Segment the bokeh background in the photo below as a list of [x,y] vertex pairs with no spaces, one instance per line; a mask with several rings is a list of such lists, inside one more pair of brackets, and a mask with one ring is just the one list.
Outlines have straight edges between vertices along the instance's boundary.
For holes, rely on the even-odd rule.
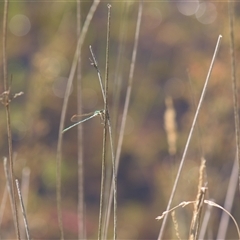
[[[235,142],[229,42],[228,9],[227,1],[145,1],[143,3],[143,11],[133,84],[133,88],[120,162],[118,180],[118,239],[157,239],[161,222],[154,219],[166,209],[167,204],[196,108],[193,98],[198,102],[219,34],[223,36],[221,46],[214,67],[199,118],[198,124],[201,134],[195,131],[190,146],[173,206],[183,201],[194,200],[196,196],[201,156],[205,156],[208,181],[208,197],[223,206],[236,151]],[[15,158],[15,175],[21,181],[23,172],[30,173],[27,212],[31,236],[35,239],[59,239],[60,233],[58,227],[56,201],[56,150],[60,118],[65,88],[77,43],[76,24],[76,3],[72,1],[11,1],[9,6],[7,47],[9,78],[12,74],[12,93],[23,91],[24,95],[14,100],[11,104],[13,143]],[[138,8],[138,1],[103,1],[99,5],[91,23],[82,50],[82,89],[83,111],[87,113],[104,108],[96,72],[89,62],[91,44],[101,71],[104,76],[107,18],[107,3],[112,4],[110,51],[110,81],[109,85],[110,113],[114,123],[118,126],[122,115],[126,92],[135,33]],[[102,128],[101,119],[95,118],[83,124],[84,138],[84,171],[86,214],[86,233],[89,240],[97,238],[101,170]],[[77,138],[76,129],[72,129],[64,135],[62,172],[63,222],[66,239],[77,239]],[[177,136],[176,153],[174,157],[169,155],[167,136],[164,126],[164,116],[167,97],[171,97],[176,116]],[[9,201],[5,207],[0,231],[2,239],[11,239],[15,237],[13,221]],[[189,206],[176,212],[181,238],[185,239],[188,235],[193,207]],[[8,154],[5,110],[1,105],[0,110],[0,154],[2,158]],[[213,209],[205,239],[216,238],[222,211],[218,209]],[[74,81],[66,118],[66,126],[71,125],[70,118],[77,110],[77,100],[76,81]],[[239,24],[240,3],[235,2],[235,24],[236,58],[238,67],[240,43]],[[84,0],[81,4],[81,18],[83,23],[92,3]],[[2,160],[0,166],[0,197],[4,195],[5,181]],[[240,219],[238,192],[231,211],[236,220]],[[237,239],[235,227],[230,220],[226,239]],[[170,218],[167,224],[165,239],[175,239]],[[120,103],[117,109],[114,104],[116,91],[120,91]],[[3,14],[3,0],[0,4],[1,17]],[[0,92],[3,92],[3,81],[0,82]],[[117,143],[118,133],[117,128],[114,134]],[[2,57],[0,61],[2,67]]]

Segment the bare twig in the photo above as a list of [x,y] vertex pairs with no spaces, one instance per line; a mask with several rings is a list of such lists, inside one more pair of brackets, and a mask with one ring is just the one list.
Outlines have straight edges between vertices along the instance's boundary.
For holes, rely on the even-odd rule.
[[64,126],[66,114],[68,102],[71,90],[71,88],[73,80],[76,70],[78,62],[79,56],[79,48],[80,50],[85,39],[87,31],[93,16],[95,12],[100,1],[101,0],[95,0],[92,5],[87,16],[82,29],[81,35],[80,35],[77,43],[77,47],[75,52],[69,76],[65,94],[64,99],[61,115],[59,130],[58,138],[57,151],[57,155],[56,159],[57,163],[56,173],[57,183],[57,192],[56,196],[57,200],[58,218],[58,222],[60,230],[61,238],[61,240],[65,239],[64,238],[63,225],[62,220],[61,199],[61,171],[62,153],[62,149],[63,135],[62,133]]
[[[219,35],[218,39],[213,56],[208,73],[206,79],[202,92],[198,105],[193,121],[188,137],[183,154],[180,164],[177,174],[174,184],[169,201],[167,207],[166,212],[167,210],[167,213],[170,208],[175,194],[179,179],[182,171],[183,165],[185,161],[186,155],[190,142],[196,123],[202,104],[206,91],[207,87],[210,77],[213,67],[216,57],[220,44],[222,37],[223,36]],[[159,233],[158,240],[162,239],[166,223],[168,215],[169,214],[166,214],[163,221],[161,228]]]
[[15,183],[16,181],[16,185],[18,192],[19,199],[22,212],[23,216],[24,224],[26,232],[27,239],[30,240],[30,237],[28,224],[27,220],[26,213],[24,206],[22,195],[20,189],[18,180],[16,178]]

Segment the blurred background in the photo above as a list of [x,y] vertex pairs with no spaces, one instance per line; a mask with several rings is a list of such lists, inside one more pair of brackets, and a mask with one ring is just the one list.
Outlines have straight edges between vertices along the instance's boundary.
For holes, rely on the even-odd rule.
[[[121,154],[118,178],[118,239],[157,239],[162,221],[154,219],[165,211],[196,109],[194,102],[198,103],[219,34],[223,36],[222,41],[199,117],[198,126],[199,131],[195,131],[191,142],[173,205],[196,199],[201,156],[205,157],[208,180],[208,198],[214,199],[218,204],[223,205],[226,195],[236,151],[235,143],[230,51],[227,1],[145,1],[143,3],[143,10],[132,92]],[[15,175],[21,183],[23,174],[29,176],[28,198],[26,207],[31,236],[35,239],[59,239],[60,234],[58,226],[56,200],[56,152],[61,111],[65,89],[77,43],[76,24],[76,1],[10,1],[8,20],[8,34],[7,47],[9,76],[12,76],[12,93],[23,91],[24,95],[17,98],[11,103],[13,146],[15,161]],[[103,109],[103,102],[96,71],[91,65],[89,47],[91,45],[97,59],[100,71],[104,77],[107,19],[107,2],[112,4],[110,51],[109,99],[110,103],[110,114],[115,127],[114,134],[115,146],[118,138],[119,129],[127,88],[138,10],[138,1],[104,2],[100,3],[94,15],[82,48],[82,96],[84,113],[92,112]],[[102,143],[102,126],[100,118],[96,117],[83,124],[84,158],[84,176],[86,220],[86,234],[88,239],[97,239],[100,191]],[[77,170],[77,128],[70,130],[64,134],[62,172],[63,224],[66,239],[77,239],[77,193],[78,189]],[[180,235],[184,240],[188,235],[193,209],[191,205],[176,211]],[[4,210],[0,231],[2,239],[12,239],[15,235],[10,205],[8,200]],[[0,157],[8,156],[6,119],[4,106],[0,106]],[[213,208],[205,239],[216,238],[222,211]],[[171,149],[164,119],[168,108],[174,110],[174,137],[176,143]],[[69,126],[71,116],[77,112],[77,100],[76,81],[74,81],[68,107],[65,127]],[[235,3],[235,27],[236,54],[240,47],[239,19],[240,3]],[[0,166],[0,197],[2,198],[6,183],[2,160]],[[166,225],[165,239],[176,239],[170,217]],[[88,0],[81,2],[81,20],[84,21],[92,3]],[[230,219],[226,239],[237,239],[235,227]],[[240,220],[239,201],[234,201],[232,212],[236,220]],[[0,1],[0,10],[2,17],[4,3]],[[111,218],[109,237],[112,237],[112,220]],[[5,91],[1,80],[0,92]],[[115,106],[118,93],[120,103]]]

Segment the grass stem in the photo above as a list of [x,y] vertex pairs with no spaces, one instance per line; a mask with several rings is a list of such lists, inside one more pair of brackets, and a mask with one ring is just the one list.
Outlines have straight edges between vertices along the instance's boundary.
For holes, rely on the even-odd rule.
[[3,50],[3,72],[4,90],[6,94],[5,97],[3,104],[5,105],[6,114],[7,122],[8,147],[9,153],[9,166],[10,172],[9,170],[11,185],[12,197],[14,210],[13,212],[15,217],[14,217],[16,229],[16,235],[19,240],[20,238],[20,233],[18,217],[18,212],[16,200],[16,190],[14,182],[13,158],[12,143],[11,121],[10,112],[10,90],[8,82],[8,78],[7,59],[6,45],[7,43],[7,29],[8,11],[9,1],[5,0],[4,4],[3,23],[3,46],[2,44]]
[[[84,214],[84,178],[83,157],[83,128],[82,124],[79,124],[78,127],[77,140],[78,138],[78,238],[80,239],[84,239],[86,238],[85,233],[85,228],[84,230],[85,222],[84,224],[85,219]],[[77,68],[77,110],[78,116],[82,114],[82,77],[81,60],[82,62],[81,53],[81,48],[79,48],[78,51],[78,56],[79,56]],[[77,0],[77,37],[80,37],[81,33],[81,4],[80,0]]]
[[[193,121],[188,137],[183,154],[175,180],[174,184],[169,201],[167,207],[166,211],[167,213],[170,208],[172,203],[177,187],[182,170],[185,160],[188,149],[193,133],[193,131],[195,127],[202,103],[206,92],[207,87],[210,77],[213,67],[217,54],[220,44],[222,37],[223,36],[219,35],[215,49],[212,60],[210,66],[205,82],[201,95],[195,115]],[[159,233],[158,240],[162,239],[163,238],[163,234],[165,229],[166,223],[168,216],[168,212],[164,217],[164,219]]]
[[61,198],[61,172],[62,152],[63,132],[66,114],[68,102],[71,90],[72,83],[74,78],[78,62],[79,56],[79,48],[80,50],[84,41],[91,21],[95,12],[100,1],[101,0],[95,0],[92,4],[85,21],[83,25],[82,31],[80,35],[77,43],[77,47],[75,52],[69,75],[65,94],[62,108],[60,122],[58,138],[57,151],[57,155],[56,160],[57,164],[56,171],[56,182],[57,192],[56,194],[57,202],[58,222],[61,236],[61,240],[65,239],[64,238],[63,226],[62,219],[62,212],[61,208],[62,203]]
[[16,185],[18,192],[19,199],[22,212],[23,216],[24,224],[26,232],[27,239],[30,240],[30,235],[29,230],[28,223],[26,215],[26,213],[23,201],[22,195],[20,189],[18,180],[16,178],[15,183],[16,181]]
[[[117,175],[120,158],[120,155],[122,147],[124,133],[129,105],[131,96],[133,81],[133,76],[135,67],[137,51],[138,47],[138,42],[139,38],[140,30],[142,15],[142,2],[140,2],[139,5],[138,12],[136,29],[135,34],[134,44],[131,63],[129,76],[127,92],[126,96],[125,101],[122,119],[120,129],[120,133],[118,141],[117,150],[115,160],[115,167],[116,177]],[[114,182],[112,182],[110,190],[110,194],[107,209],[106,221],[105,226],[105,231],[104,229],[105,234],[106,234],[109,222],[113,197],[114,187]]]

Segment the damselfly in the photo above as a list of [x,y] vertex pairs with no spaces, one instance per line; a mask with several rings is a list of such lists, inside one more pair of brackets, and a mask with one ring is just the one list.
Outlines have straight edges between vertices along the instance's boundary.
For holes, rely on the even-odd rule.
[[[80,115],[73,115],[71,119],[72,122],[78,122],[66,128],[62,131],[63,133],[76,126],[79,124],[91,119],[92,118],[96,116],[100,116],[100,117],[103,121],[104,117],[104,110],[98,110],[96,111],[91,113]],[[83,119],[81,118],[85,116],[90,116],[82,120],[78,120],[81,119]]]

